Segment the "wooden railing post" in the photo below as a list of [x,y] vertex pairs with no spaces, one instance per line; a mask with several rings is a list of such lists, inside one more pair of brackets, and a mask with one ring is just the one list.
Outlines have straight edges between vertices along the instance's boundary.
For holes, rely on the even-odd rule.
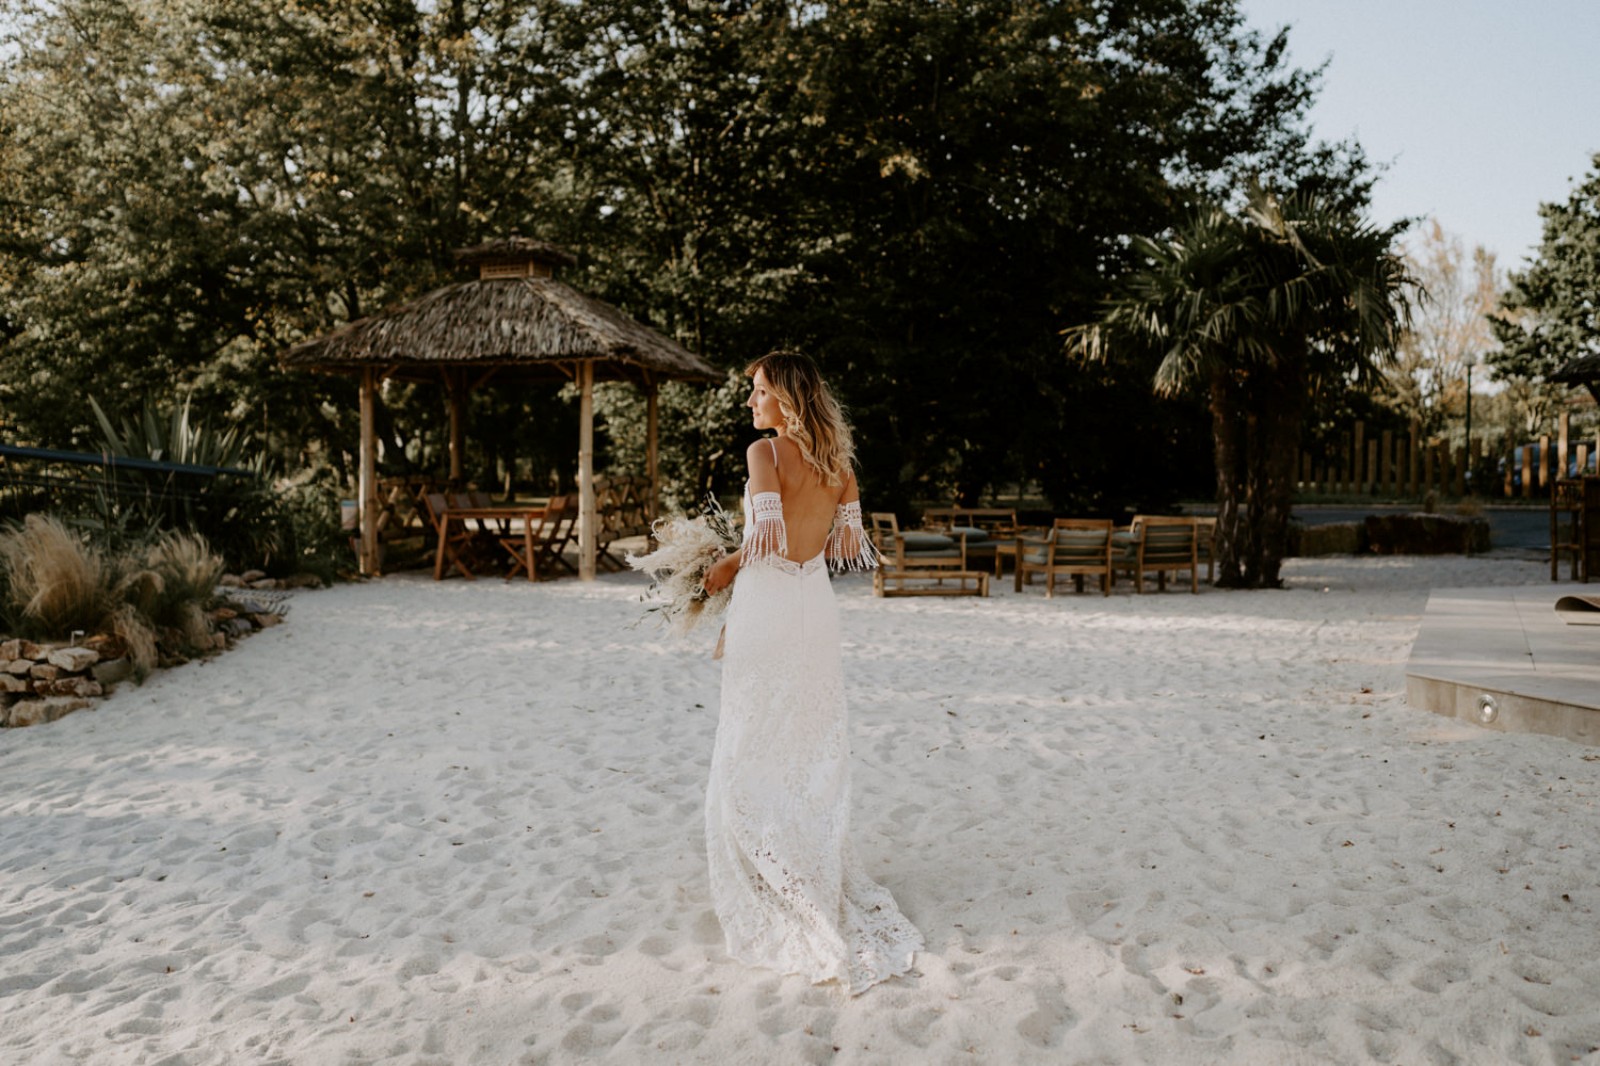
[[1568,476],[1570,412],[1564,410],[1560,412],[1558,428],[1558,442],[1554,478],[1561,479]]
[[1422,472],[1420,468],[1421,452],[1421,427],[1419,421],[1413,420],[1411,424],[1408,445],[1407,479],[1409,496],[1420,496],[1421,490]]

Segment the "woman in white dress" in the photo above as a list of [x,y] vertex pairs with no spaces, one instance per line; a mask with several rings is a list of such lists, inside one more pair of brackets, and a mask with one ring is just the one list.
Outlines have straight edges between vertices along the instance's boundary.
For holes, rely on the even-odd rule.
[[870,569],[877,561],[863,530],[850,433],[840,408],[809,357],[776,351],[749,366],[753,425],[777,433],[749,447],[743,547],[711,568],[703,583],[712,593],[734,581],[727,617],[720,714],[707,793],[706,829],[711,895],[731,955],[745,962],[803,976],[816,983],[836,981],[853,994],[908,970],[923,940],[885,889],[871,880],[854,857],[848,838],[850,800],[848,730],[837,611],[827,569]]

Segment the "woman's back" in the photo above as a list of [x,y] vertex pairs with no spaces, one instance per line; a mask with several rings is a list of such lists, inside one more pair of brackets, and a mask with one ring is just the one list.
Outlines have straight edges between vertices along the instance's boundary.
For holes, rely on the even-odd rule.
[[747,454],[751,470],[750,492],[777,491],[781,497],[788,547],[787,558],[804,563],[823,552],[839,504],[856,498],[853,476],[847,472],[839,484],[829,485],[805,462],[798,446],[783,436],[755,441]]

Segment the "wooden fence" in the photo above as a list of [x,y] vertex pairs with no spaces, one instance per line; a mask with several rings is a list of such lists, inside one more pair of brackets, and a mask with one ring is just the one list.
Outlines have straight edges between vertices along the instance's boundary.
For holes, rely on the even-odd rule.
[[1424,437],[1415,422],[1407,434],[1387,430],[1369,434],[1363,421],[1357,421],[1330,453],[1319,454],[1300,452],[1298,490],[1303,495],[1421,496],[1431,492],[1441,495],[1466,496],[1469,488],[1479,496],[1547,498],[1553,479],[1565,473],[1574,462],[1579,472],[1588,470],[1600,452],[1600,437],[1575,441],[1570,434],[1570,414],[1562,411],[1554,443],[1548,433],[1519,446],[1505,445],[1497,454],[1485,456],[1480,438],[1473,438],[1468,446],[1451,447],[1444,441]]

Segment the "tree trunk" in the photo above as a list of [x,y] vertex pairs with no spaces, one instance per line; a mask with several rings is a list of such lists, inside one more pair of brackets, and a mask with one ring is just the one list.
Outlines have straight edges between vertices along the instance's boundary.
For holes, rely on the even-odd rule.
[[1305,403],[1305,387],[1301,360],[1289,360],[1270,373],[1253,376],[1247,391],[1250,410],[1245,524],[1247,549],[1242,556],[1242,586],[1257,588],[1281,587],[1280,571],[1287,544],[1300,425]]
[[1306,388],[1299,360],[1282,368],[1274,383],[1279,387],[1266,392],[1272,398],[1260,419],[1261,444],[1258,469],[1255,473],[1261,514],[1258,536],[1258,560],[1259,587],[1281,588],[1280,567],[1288,546],[1288,537],[1295,483],[1295,468],[1306,396]]
[[1239,587],[1243,585],[1240,563],[1242,524],[1241,502],[1246,490],[1246,468],[1239,394],[1227,373],[1213,377],[1210,390],[1210,405],[1213,427],[1218,509],[1215,546],[1217,575],[1215,583],[1218,587]]

